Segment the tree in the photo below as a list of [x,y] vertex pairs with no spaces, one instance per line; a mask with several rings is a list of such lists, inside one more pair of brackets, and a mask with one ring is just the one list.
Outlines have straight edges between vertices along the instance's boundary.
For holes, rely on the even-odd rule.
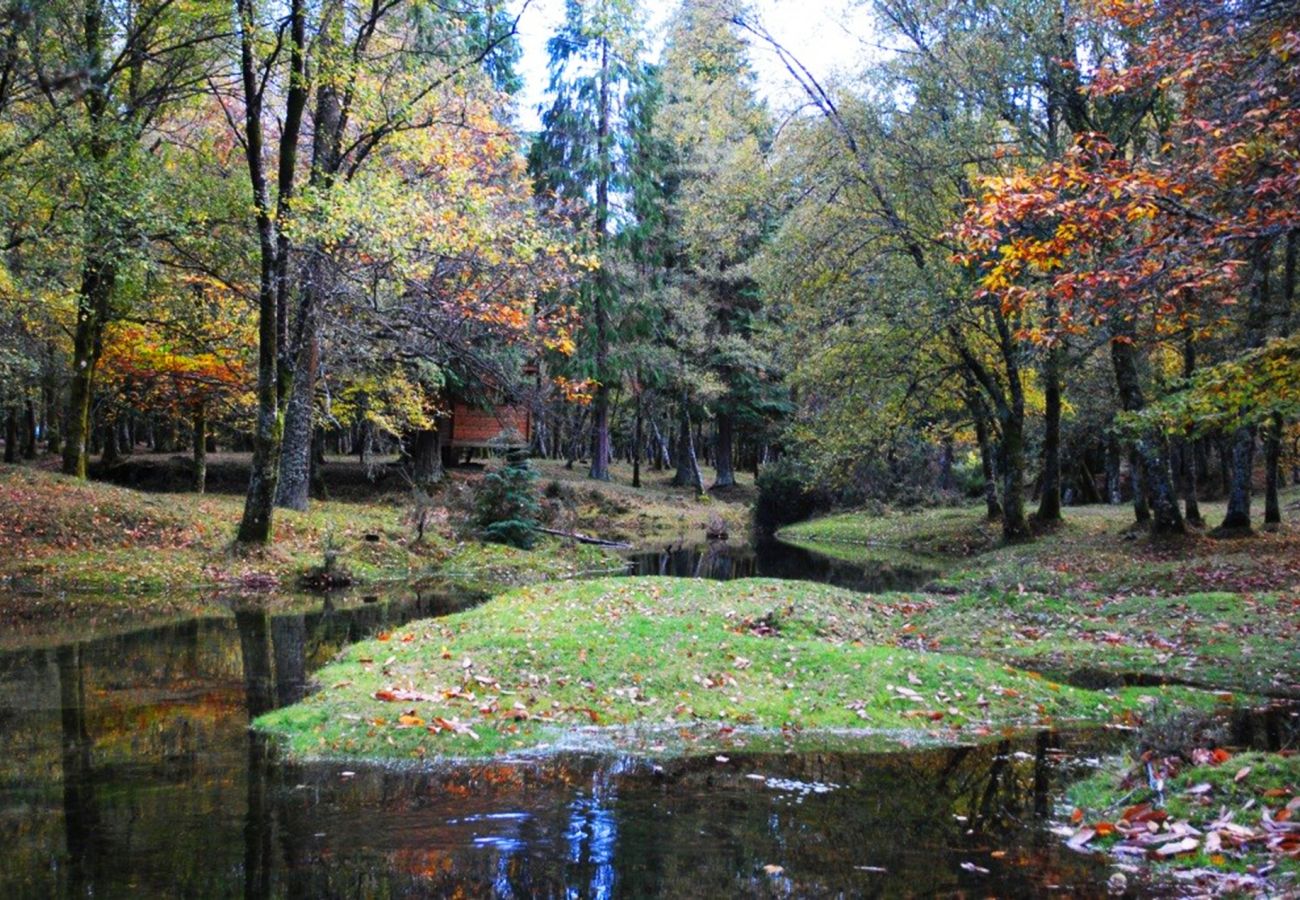
[[[1225,327],[1241,293],[1246,294],[1239,341],[1248,351],[1262,345],[1271,308],[1271,244],[1296,229],[1297,213],[1286,197],[1298,184],[1294,160],[1300,132],[1296,103],[1300,80],[1290,47],[1296,39],[1297,15],[1271,4],[1247,4],[1236,10],[1209,3],[1173,7],[1117,4],[1109,12],[1126,28],[1142,27],[1147,45],[1131,49],[1132,63],[1099,70],[1089,90],[1095,95],[1144,96],[1160,141],[1127,151],[1130,133],[1085,135],[1063,160],[988,183],[985,199],[968,216],[963,231],[982,271],[982,284],[1005,308],[1026,309],[1050,294],[1063,304],[1052,334],[1078,333],[1092,324],[1107,323],[1123,408],[1136,413],[1145,405],[1136,367],[1136,344],[1195,328],[1209,333]],[[1152,527],[1159,533],[1183,530],[1162,437],[1144,434],[1137,442],[1156,513]],[[1254,428],[1245,424],[1236,429],[1226,531],[1249,530]]]
[[709,368],[724,388],[714,403],[716,427],[714,488],[735,485],[734,442],[739,423],[757,425],[780,405],[766,388],[774,363],[754,339],[762,326],[763,310],[750,262],[771,230],[772,211],[768,203],[765,156],[773,131],[766,107],[757,99],[754,75],[745,56],[745,48],[725,0],[687,0],[672,20],[660,74],[663,98],[651,125],[669,145],[670,168],[665,174],[673,186],[666,213],[673,232],[671,265],[684,293],[691,295],[706,308],[708,349],[698,364]]
[[[429,19],[409,19],[410,5],[398,2],[370,5],[352,22],[350,7],[330,2],[315,10],[299,0],[290,1],[282,28],[275,25],[273,10],[250,0],[234,0],[239,29],[242,123],[228,113],[245,153],[259,239],[259,346],[258,411],[249,488],[239,531],[240,542],[269,541],[285,431],[285,402],[293,393],[295,371],[302,374],[296,402],[291,403],[293,432],[290,463],[294,481],[282,500],[296,506],[305,502],[306,459],[310,451],[312,392],[316,362],[315,318],[324,292],[323,270],[315,265],[322,253],[309,253],[299,277],[295,279],[293,231],[284,225],[291,219],[299,187],[299,143],[314,82],[317,86],[312,162],[308,185],[318,210],[338,184],[357,179],[388,144],[432,128],[447,110],[441,89],[482,62],[513,35],[514,20],[491,17],[487,40],[465,57],[444,60],[445,42],[430,38]],[[280,110],[274,185],[267,169],[264,119],[276,105]],[[460,35],[451,45],[465,45]]]
[[72,357],[63,439],[64,473],[84,477],[96,372],[103,346],[104,328],[129,307],[130,285],[142,272],[153,236],[166,227],[153,216],[159,149],[167,143],[168,117],[200,92],[226,30],[221,16],[222,4],[214,2],[85,0],[15,7],[5,18],[4,78],[0,80],[0,110],[12,124],[0,153],[9,172],[28,180],[26,196],[44,197],[47,215],[13,235],[10,249],[58,238],[76,261],[73,273]]
[[564,22],[549,42],[551,106],[543,116],[543,129],[529,155],[539,193],[549,197],[552,203],[571,204],[590,233],[592,250],[602,263],[583,284],[579,306],[590,325],[588,373],[594,380],[592,451],[590,477],[608,481],[612,451],[610,433],[611,386],[617,375],[610,361],[611,320],[617,300],[611,253],[616,216],[612,199],[625,185],[628,159],[627,98],[638,76],[640,47],[638,12],[634,0],[566,0]]

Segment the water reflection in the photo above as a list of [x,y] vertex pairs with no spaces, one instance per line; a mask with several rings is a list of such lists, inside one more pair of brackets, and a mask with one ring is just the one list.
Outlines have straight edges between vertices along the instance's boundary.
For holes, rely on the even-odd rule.
[[745,546],[716,542],[702,545],[669,547],[656,550],[633,553],[627,556],[630,574],[704,578],[719,580],[760,577],[814,581],[865,592],[916,589],[939,575],[938,563],[897,551],[861,562],[838,559],[774,539],[766,539],[753,546]]
[[[1042,827],[1081,748],[1096,753],[1100,736],[1042,733],[988,745],[879,754],[825,752],[794,755],[748,753],[660,763],[584,756],[453,767],[400,768],[278,764],[247,726],[251,714],[301,697],[313,669],[344,645],[376,630],[455,609],[467,599],[418,596],[344,609],[327,601],[311,612],[275,616],[260,608],[43,649],[0,654],[0,896],[386,897],[847,896],[910,894],[1039,895],[1051,884],[1070,896],[1096,895],[1105,875],[1089,859],[1067,852]],[[1294,714],[1237,722],[1239,736],[1276,744],[1295,735]]]

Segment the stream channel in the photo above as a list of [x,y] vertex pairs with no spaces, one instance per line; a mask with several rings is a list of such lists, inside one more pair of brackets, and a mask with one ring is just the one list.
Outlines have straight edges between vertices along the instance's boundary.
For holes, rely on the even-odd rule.
[[[747,754],[654,762],[574,754],[523,761],[416,767],[280,763],[247,727],[251,716],[302,697],[314,671],[347,644],[413,619],[447,614],[477,599],[408,591],[381,598],[308,599],[279,614],[231,602],[229,612],[147,625],[87,625],[72,635],[19,641],[0,651],[0,897],[509,897],[934,896],[1102,896],[1107,874],[1104,864],[1068,850],[1046,829],[1064,785],[1122,739],[1105,731],[1025,733],[981,745],[786,755]],[[824,581],[862,590],[915,587],[933,575],[911,561],[895,566],[855,566],[770,542],[755,548],[690,548],[631,555],[630,570],[640,574],[727,578],[756,575]]]

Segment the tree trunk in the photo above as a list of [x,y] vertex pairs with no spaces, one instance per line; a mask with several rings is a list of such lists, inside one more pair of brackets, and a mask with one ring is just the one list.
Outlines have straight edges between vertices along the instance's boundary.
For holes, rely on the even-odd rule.
[[72,372],[70,379],[62,468],[63,474],[86,478],[95,372],[102,349],[102,334],[115,278],[115,267],[92,255],[83,265],[73,340]]
[[1003,416],[1000,449],[1000,466],[1003,478],[1003,538],[1010,541],[1028,539],[1031,534],[1025,514],[1025,503],[1023,477],[1025,461],[1024,451],[1023,414]]
[[112,467],[122,460],[119,445],[119,429],[116,421],[110,421],[103,426],[103,446],[101,458],[101,462],[105,468]]
[[987,416],[982,402],[975,396],[967,401],[973,420],[980,456],[986,506],[986,516],[989,521],[995,521],[1001,517],[1002,509],[998,499],[992,442],[990,437]]
[[200,494],[205,493],[206,487],[207,447],[207,425],[206,406],[200,405],[195,410],[192,417],[193,435],[193,463],[194,467],[193,482],[194,491]]
[[713,488],[730,487],[736,485],[733,456],[734,448],[734,419],[730,413],[720,413],[717,418],[717,431],[715,447],[715,458],[714,462],[716,475]]
[[1204,526],[1204,520],[1199,508],[1198,495],[1198,478],[1194,444],[1184,440],[1180,447],[1177,464],[1181,477],[1186,523],[1199,527]]
[[1232,439],[1229,468],[1228,499],[1225,517],[1217,531],[1221,533],[1247,533],[1251,532],[1252,480],[1256,429],[1252,426],[1242,426],[1235,430]]
[[1122,501],[1122,488],[1120,443],[1116,434],[1112,433],[1107,436],[1105,459],[1105,480],[1106,502],[1112,505],[1119,505]]
[[672,484],[677,487],[689,486],[692,482],[691,460],[686,452],[686,448],[691,441],[691,427],[688,414],[683,410],[680,421],[678,437],[675,455],[676,471]]
[[441,434],[437,427],[419,430],[414,437],[411,462],[414,482],[420,488],[427,488],[442,480],[445,473],[442,465]]
[[1059,522],[1062,517],[1061,494],[1060,437],[1062,408],[1061,389],[1061,350],[1055,346],[1048,350],[1044,371],[1045,408],[1042,476],[1040,501],[1036,516],[1039,522]]
[[638,374],[638,388],[635,400],[635,409],[634,432],[632,447],[632,487],[641,488],[641,463],[644,437],[643,436],[643,402],[642,393],[639,384],[639,372]]
[[1266,466],[1265,514],[1264,521],[1267,530],[1276,530],[1282,524],[1282,519],[1279,492],[1281,480],[1280,466],[1283,423],[1282,417],[1278,414],[1274,413],[1265,429],[1264,443]]
[[1135,523],[1141,525],[1148,525],[1151,519],[1150,507],[1148,503],[1148,495],[1142,460],[1136,448],[1130,451],[1130,465],[1132,496]]
[[[91,412],[95,372],[102,350],[103,329],[110,311],[110,302],[116,279],[116,269],[113,263],[100,255],[102,241],[106,241],[105,220],[110,220],[108,199],[95,189],[87,199],[83,217],[86,223],[85,254],[81,269],[73,337],[73,355],[68,406],[65,418],[65,440],[62,465],[62,473],[84,479],[87,475],[87,447],[91,430]],[[89,139],[87,143],[93,167],[97,169],[104,165],[113,149],[104,123],[108,117],[109,94],[106,90],[86,91]],[[83,21],[86,58],[84,66],[97,77],[105,68],[105,57],[109,42],[105,25],[105,10],[100,2],[86,3]]]
[[[1199,527],[1204,526],[1204,520],[1200,512],[1197,493],[1198,489],[1198,478],[1195,442],[1184,439],[1180,444],[1180,450],[1176,464],[1180,477],[1183,493],[1185,516],[1189,524]],[[1196,366],[1196,347],[1190,335],[1184,340],[1183,355],[1183,377],[1188,380],[1193,376]]]
[[[1155,535],[1186,534],[1186,527],[1172,482],[1172,475],[1164,441],[1158,434],[1144,434],[1136,440],[1134,448],[1140,460],[1139,466],[1146,493],[1150,499],[1152,510],[1151,531]],[[1111,342],[1112,361],[1122,407],[1127,411],[1134,412],[1141,410],[1144,405],[1134,346],[1126,325],[1120,333],[1115,335]]]
[[[594,292],[596,342],[595,361],[597,386],[593,406],[593,430],[592,455],[589,476],[594,480],[609,481],[610,435],[609,430],[608,309],[610,278],[603,265],[596,273]],[[610,130],[611,110],[609,48],[609,40],[601,40],[601,49],[598,91],[597,153],[599,168],[596,185],[596,203],[593,221],[597,251],[604,251],[607,236],[612,148]]]
[[698,496],[703,493],[703,484],[694,445],[692,424],[684,403],[681,420],[677,458],[677,471],[673,481],[675,487],[693,486]]
[[5,423],[5,446],[3,459],[5,463],[10,464],[16,463],[18,456],[18,419],[17,408],[11,404],[7,411]]
[[306,310],[312,321],[304,325],[292,375],[288,401],[285,412],[276,500],[276,506],[301,511],[307,510],[311,484],[311,455],[314,431],[314,405],[317,369],[319,358],[319,343],[315,331],[313,314]]
[[25,459],[35,459],[37,454],[37,426],[35,406],[31,399],[25,400],[24,427],[22,442],[22,454]]
[[[1227,508],[1224,521],[1216,531],[1221,534],[1249,534],[1251,530],[1251,510],[1254,451],[1256,428],[1252,425],[1241,425],[1233,434]],[[1252,272],[1246,320],[1245,335],[1246,349],[1256,349],[1264,344],[1270,295],[1271,238],[1258,238],[1251,249]]]
[[607,388],[602,385],[597,388],[593,404],[593,425],[591,455],[589,478],[597,480],[606,481],[610,480],[610,476],[608,463],[611,455],[611,449],[609,423],[609,396]]
[[[282,423],[278,392],[277,239],[275,221],[266,174],[265,143],[262,124],[263,96],[255,50],[256,37],[253,33],[248,0],[236,0],[240,37],[240,63],[245,121],[243,148],[249,174],[259,245],[257,406],[249,484],[237,537],[239,543],[268,543],[272,535],[272,519],[278,474]],[[296,2],[293,11],[300,12]]]
[[652,429],[654,453],[652,466],[655,471],[663,471],[671,465],[670,455],[667,443],[660,428],[657,420],[652,420]]

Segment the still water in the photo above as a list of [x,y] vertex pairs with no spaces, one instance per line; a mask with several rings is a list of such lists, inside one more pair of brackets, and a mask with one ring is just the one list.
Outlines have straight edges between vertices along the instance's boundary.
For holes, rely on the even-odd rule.
[[628,554],[631,574],[720,579],[761,577],[815,581],[866,593],[917,589],[936,577],[941,571],[941,562],[899,551],[885,552],[862,563],[829,557],[792,544],[766,538],[753,547],[717,542],[704,545],[668,547]]
[[350,606],[320,600],[312,611],[281,615],[233,603],[229,613],[0,652],[0,897],[481,897],[991,895],[1100,895],[1106,872],[1093,861],[1065,850],[1044,828],[1063,783],[1113,740],[1100,735],[1029,734],[976,747],[913,749],[895,753],[745,754],[656,763],[582,755],[444,769],[279,764],[247,727],[252,715],[303,696],[313,672],[345,644],[410,619],[445,614],[474,599],[414,594]]

